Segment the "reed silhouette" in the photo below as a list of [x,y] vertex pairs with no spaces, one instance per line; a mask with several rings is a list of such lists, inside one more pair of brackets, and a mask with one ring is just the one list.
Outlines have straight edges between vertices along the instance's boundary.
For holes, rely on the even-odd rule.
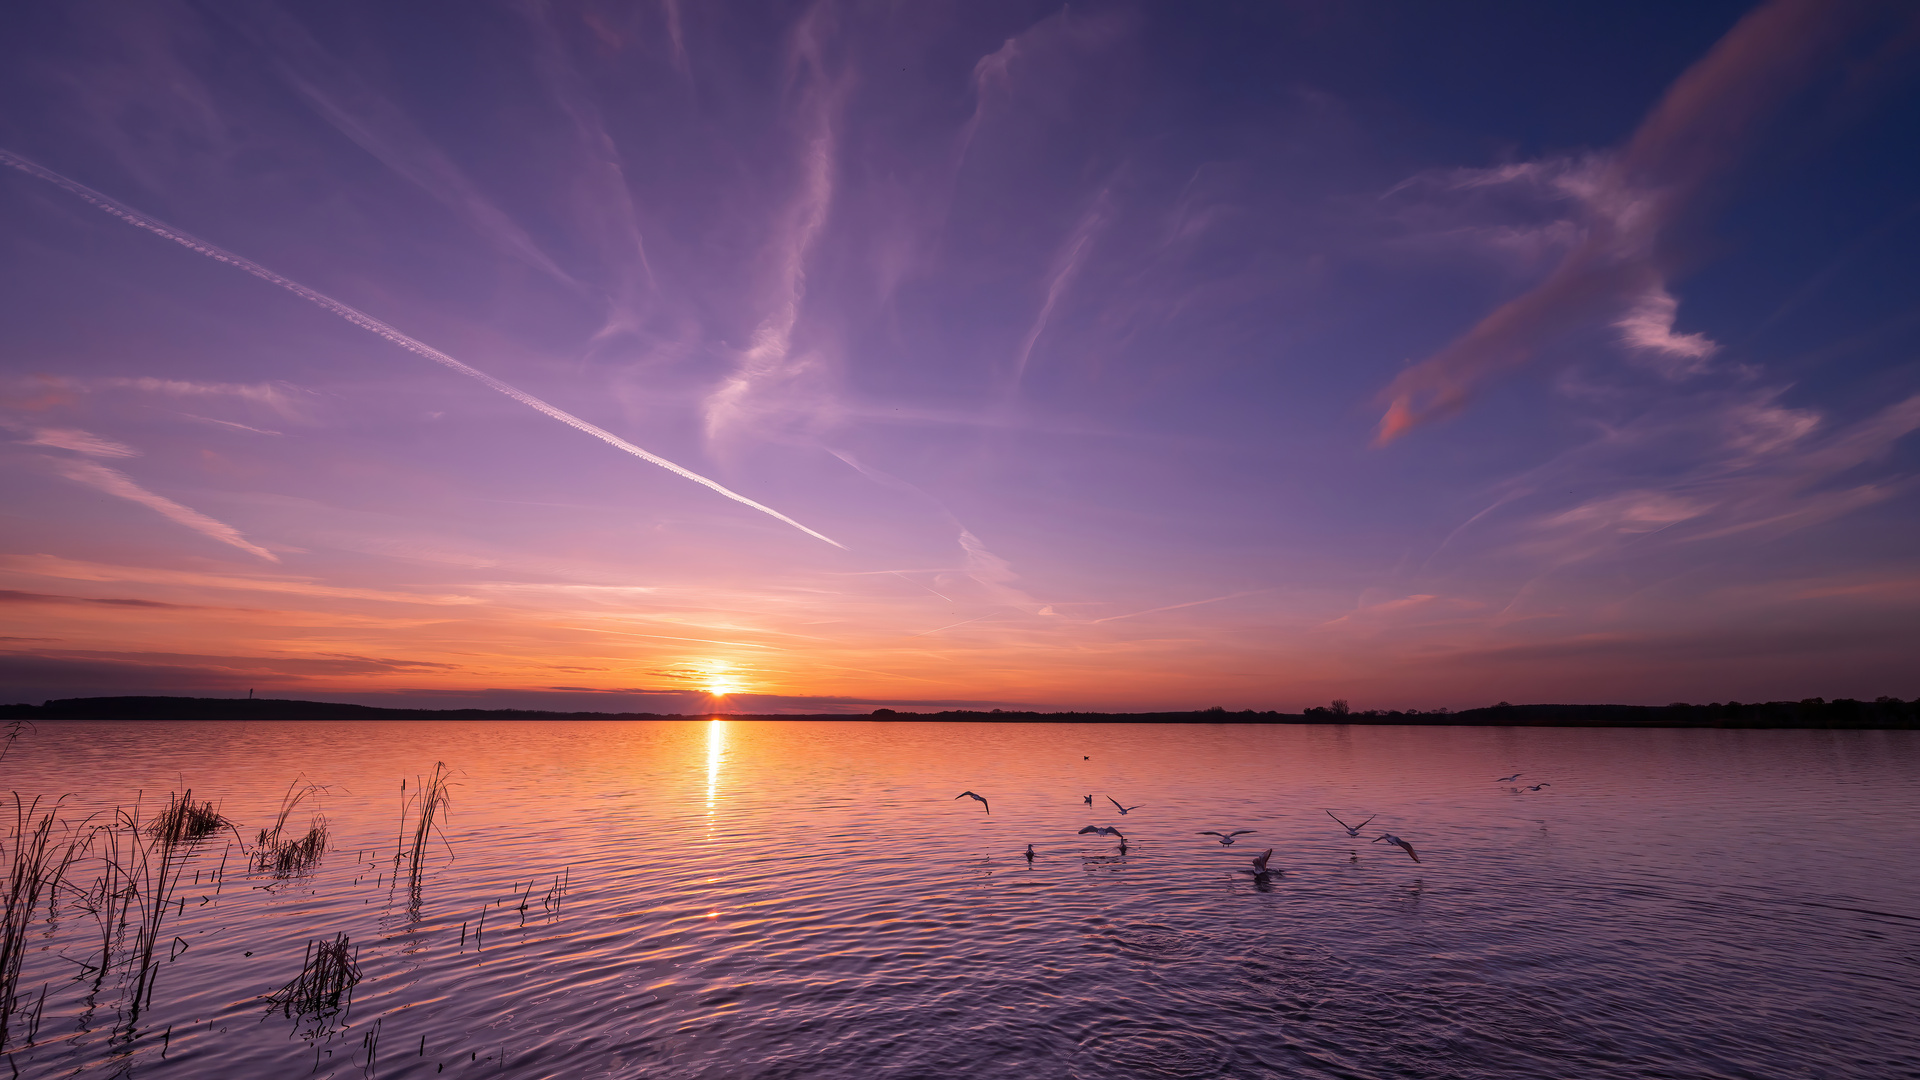
[[345,934],[337,934],[333,940],[314,939],[309,942],[300,973],[278,990],[266,997],[271,1006],[268,1012],[278,1011],[290,1019],[305,1017],[328,1017],[350,1008],[352,992],[364,976],[356,960],[358,952]]
[[[409,890],[417,900],[423,881],[427,848],[431,837],[438,833],[450,856],[452,850],[438,824],[438,819],[450,811],[449,772],[444,762],[436,762],[433,773],[423,784],[417,784],[413,795],[403,800],[403,823],[411,810],[412,823],[410,843],[404,832],[402,838],[408,869]],[[396,850],[396,866],[401,859],[402,851]]]
[[193,801],[191,789],[177,796],[170,795],[167,808],[148,827],[149,836],[169,844],[176,844],[197,841],[232,826],[231,822],[219,814],[211,801],[197,804]]
[[251,858],[255,868],[279,878],[290,877],[311,869],[318,863],[326,850],[329,837],[329,822],[325,816],[317,813],[310,819],[308,832],[296,838],[287,835],[287,822],[296,807],[306,798],[326,794],[327,788],[295,779],[283,796],[279,812],[271,829],[263,828],[259,831]]
[[[81,847],[84,839],[58,822],[58,802],[42,813],[39,798],[29,803],[14,792],[15,814],[7,846],[7,873],[4,913],[0,918],[0,1053],[11,1046],[14,1016],[20,1011],[19,980],[34,912],[44,896],[51,920],[59,885]],[[62,839],[56,839],[56,830],[66,833]]]

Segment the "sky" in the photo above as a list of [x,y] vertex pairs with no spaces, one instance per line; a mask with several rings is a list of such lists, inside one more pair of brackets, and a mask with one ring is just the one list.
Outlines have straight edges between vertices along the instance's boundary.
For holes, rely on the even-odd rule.
[[125,694],[258,695],[426,707],[768,712],[967,708],[1296,710],[1340,697],[1359,709],[1920,696],[1920,139],[1920,8],[1871,0],[1663,3],[758,3],[586,0],[422,4],[79,0],[0,15],[0,701]]

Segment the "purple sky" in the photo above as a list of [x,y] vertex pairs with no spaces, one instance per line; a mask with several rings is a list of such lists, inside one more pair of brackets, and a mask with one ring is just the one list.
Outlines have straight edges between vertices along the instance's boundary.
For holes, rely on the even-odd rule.
[[0,20],[0,444],[0,700],[152,692],[665,711],[866,709],[878,706],[1297,709],[1338,696],[1361,708],[1920,695],[1920,265],[1920,14],[1909,4],[1836,0],[1684,4],[1146,4],[308,3],[139,1],[14,6]]

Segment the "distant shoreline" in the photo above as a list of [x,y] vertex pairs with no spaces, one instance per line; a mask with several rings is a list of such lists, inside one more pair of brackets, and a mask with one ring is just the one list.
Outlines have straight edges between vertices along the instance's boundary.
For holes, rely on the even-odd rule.
[[1127,713],[950,710],[919,712],[880,709],[864,714],[641,713],[569,712],[517,709],[408,709],[283,699],[157,697],[102,697],[51,700],[39,705],[0,705],[0,721],[106,720],[233,721],[284,721],[677,720],[717,718],[785,721],[1035,723],[1153,723],[1408,726],[1920,730],[1920,698],[1910,703],[1889,697],[1871,701],[1810,699],[1796,702],[1681,704],[1662,706],[1549,704],[1502,705],[1456,712],[1379,710],[1342,714],[1316,707],[1301,713],[1211,710]]

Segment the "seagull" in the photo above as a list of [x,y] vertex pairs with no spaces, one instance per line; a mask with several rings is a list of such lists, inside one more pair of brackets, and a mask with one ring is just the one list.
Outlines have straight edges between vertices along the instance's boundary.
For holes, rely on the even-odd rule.
[[1091,794],[1083,796],[1084,805],[1093,806],[1093,800]]
[[1127,814],[1133,809],[1139,809],[1140,805],[1128,807],[1120,804],[1109,795],[1109,801],[1112,802],[1123,816]]
[[1086,760],[1090,760],[1090,756],[1087,756],[1083,755],[1083,761]]
[[1035,853],[1032,844],[1030,843],[1026,847],[1025,857],[1030,864],[1035,859]]
[[1360,830],[1378,815],[1371,816],[1359,826],[1354,826],[1348,825],[1329,810],[1325,812],[1344,828],[1350,837],[1356,837],[1360,836]]
[[1211,835],[1219,837],[1219,843],[1224,846],[1231,845],[1235,842],[1233,837],[1254,832],[1254,830],[1236,830],[1228,833],[1223,833],[1215,831],[1203,831],[1196,834],[1201,835]]
[[1509,776],[1501,778],[1497,778],[1494,782],[1499,783],[1511,783],[1518,780],[1524,774],[1520,773],[1516,773]]
[[1411,844],[1400,838],[1390,833],[1384,833],[1371,842],[1386,841],[1405,850],[1416,863],[1420,861]]
[[1267,862],[1275,849],[1269,848],[1262,854],[1252,859],[1254,875],[1265,875],[1269,873]]
[[986,812],[990,812],[990,807],[987,799],[977,794],[970,791],[966,791],[954,797],[956,800],[965,797],[969,797],[982,803],[983,807],[986,807]]
[[1530,786],[1526,789],[1529,791],[1537,792],[1546,787],[1551,786],[1550,783],[1544,782],[1540,784]]
[[1091,834],[1102,835],[1109,835],[1120,838],[1124,843],[1125,837],[1117,828],[1089,825],[1078,831],[1079,835]]

